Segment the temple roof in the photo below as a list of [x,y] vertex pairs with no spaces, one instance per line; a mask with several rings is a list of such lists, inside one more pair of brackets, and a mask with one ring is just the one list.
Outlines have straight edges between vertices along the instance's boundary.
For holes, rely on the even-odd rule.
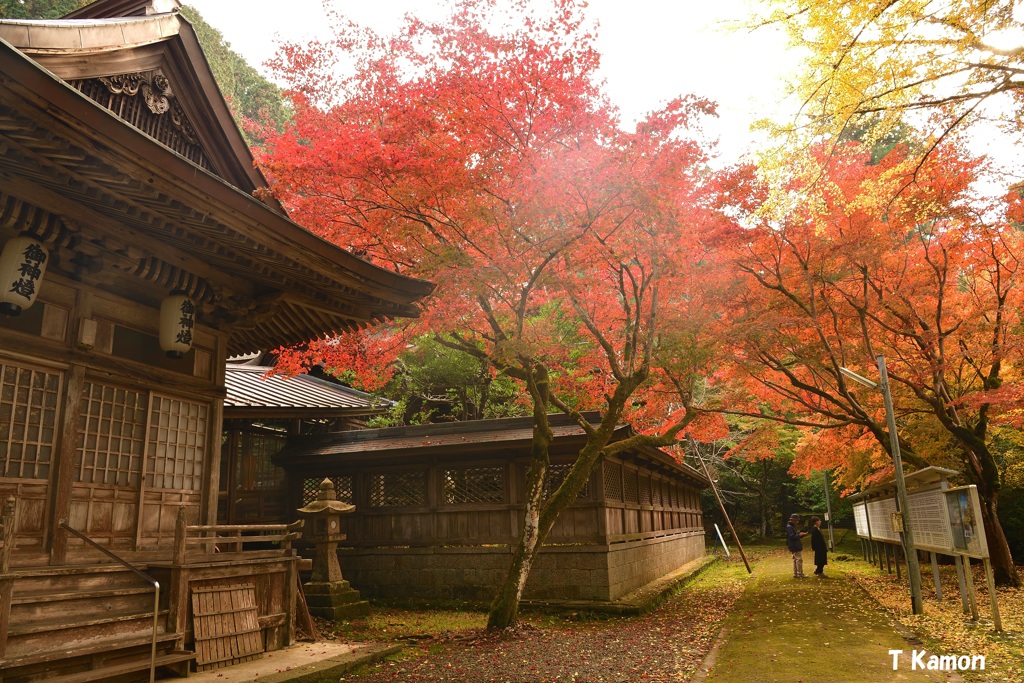
[[[292,437],[285,448],[273,458],[282,467],[322,472],[343,464],[358,465],[372,462],[377,465],[400,460],[463,456],[485,459],[514,456],[528,456],[533,434],[533,417],[465,421],[359,430],[330,434]],[[644,461],[647,467],[682,476],[703,487],[710,484],[704,474],[657,448],[645,446],[619,457]],[[575,455],[586,439],[583,429],[566,415],[549,416],[553,438],[551,455]],[[619,424],[612,438],[613,443],[634,433],[629,425]],[[596,426],[600,420],[598,413],[584,413],[586,419]]]
[[[158,117],[151,112],[126,109],[123,98],[112,98],[109,90],[97,87],[94,80],[127,77],[146,78],[147,88],[157,76],[166,84],[159,94],[195,140],[196,151],[184,155],[248,194],[267,187],[266,180],[255,166],[251,152],[220,92],[191,24],[177,12],[139,16],[49,20],[0,20],[0,37],[62,80],[103,102],[117,114],[165,144],[170,142],[146,126],[147,119],[156,121]],[[85,7],[83,11],[96,5],[125,4],[102,2]],[[273,200],[270,205],[280,212],[282,208]]]
[[[130,18],[36,22],[0,20],[0,228],[0,241],[23,232],[49,243],[53,253],[49,270],[154,307],[173,289],[184,290],[200,303],[199,322],[228,333],[227,353],[231,355],[308,341],[395,317],[418,315],[416,301],[432,292],[433,285],[370,264],[292,223],[275,204],[267,205],[251,195],[264,184],[213,80],[192,29],[184,19],[173,13]],[[139,8],[147,3],[110,1],[101,4]],[[115,46],[117,32],[126,43]],[[135,118],[126,121],[127,108]]]
[[263,418],[299,416],[309,418],[347,416],[368,416],[384,412],[391,403],[336,383],[306,375],[298,375],[291,377],[267,373],[273,371],[273,367],[227,363],[226,372],[225,418],[259,417]]

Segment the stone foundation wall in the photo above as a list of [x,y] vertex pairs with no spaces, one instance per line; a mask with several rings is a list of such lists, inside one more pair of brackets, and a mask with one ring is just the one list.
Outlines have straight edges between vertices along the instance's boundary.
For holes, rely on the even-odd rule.
[[[461,600],[485,604],[491,600],[511,561],[511,550],[505,546],[449,546],[417,548],[339,548],[339,555],[343,576],[366,598]],[[615,600],[704,555],[704,535],[698,531],[601,546],[570,545],[545,547],[538,558],[525,589],[525,599],[604,601]]]

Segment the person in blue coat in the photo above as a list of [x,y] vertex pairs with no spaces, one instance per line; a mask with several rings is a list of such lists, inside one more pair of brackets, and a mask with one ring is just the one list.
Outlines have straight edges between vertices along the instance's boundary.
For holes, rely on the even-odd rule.
[[789,522],[786,528],[787,540],[787,548],[793,555],[793,560],[794,578],[805,578],[803,571],[803,563],[802,552],[803,548],[801,538],[807,535],[807,532],[800,532],[797,527],[800,519],[799,514],[793,513],[790,517]]

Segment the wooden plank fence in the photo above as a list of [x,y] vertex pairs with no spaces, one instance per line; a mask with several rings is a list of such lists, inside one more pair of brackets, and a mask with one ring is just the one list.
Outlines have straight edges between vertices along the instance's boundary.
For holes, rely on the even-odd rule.
[[198,671],[211,670],[252,660],[261,657],[264,651],[255,597],[255,587],[251,584],[192,588],[193,623]]

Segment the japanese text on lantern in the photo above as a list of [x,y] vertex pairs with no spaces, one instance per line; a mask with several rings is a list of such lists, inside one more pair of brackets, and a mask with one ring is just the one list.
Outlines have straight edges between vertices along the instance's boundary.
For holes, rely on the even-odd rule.
[[22,254],[22,261],[19,267],[20,277],[12,283],[12,287],[10,291],[27,299],[32,299],[35,293],[36,285],[42,274],[42,265],[47,259],[46,251],[38,244],[30,243]]
[[179,330],[176,337],[176,341],[184,344],[191,345],[195,318],[195,304],[189,299],[184,299],[181,304],[180,309],[181,317],[179,321]]

